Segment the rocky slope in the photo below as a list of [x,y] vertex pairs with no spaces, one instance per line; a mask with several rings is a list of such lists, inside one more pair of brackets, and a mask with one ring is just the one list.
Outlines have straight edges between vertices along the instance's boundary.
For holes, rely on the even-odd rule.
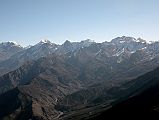
[[4,42],[0,44],[0,61],[3,61],[10,58],[11,56],[24,49],[22,48],[24,47],[22,47],[16,43],[14,42]]
[[[142,118],[143,119],[150,119],[157,120],[159,117],[159,109],[158,111],[159,105],[158,107],[159,101],[159,68],[156,69],[146,74],[121,86],[119,89],[119,87],[114,91],[118,92],[116,91],[120,92],[123,91],[122,94],[125,93],[127,94],[126,97],[122,98],[120,98],[118,102],[113,103],[112,107],[101,114],[100,115],[93,118],[91,119],[94,120],[103,120],[107,118],[112,119],[117,118],[114,116],[118,116],[118,119],[129,119],[130,117],[134,119]],[[124,87],[125,88],[127,88],[124,91],[120,89]]]
[[[110,92],[110,89],[120,85],[123,81],[122,79],[116,78],[116,76],[123,78],[124,74],[119,74],[118,70],[111,73],[107,68],[107,65],[104,65],[105,62],[100,61],[91,56],[89,56],[85,53],[86,54],[77,54],[76,56],[70,57],[68,55],[64,55],[60,56],[55,54],[52,54],[49,56],[41,58],[35,61],[29,62],[25,64],[16,70],[5,75],[0,78],[0,90],[1,94],[4,94],[17,88],[18,88],[18,91],[31,99],[31,104],[32,111],[31,115],[39,119],[52,119],[59,118],[62,114],[65,115],[69,111],[75,111],[83,105],[83,109],[89,106],[95,106],[99,104],[104,104],[105,107],[110,104],[114,100],[117,95],[116,93]],[[124,81],[129,81],[127,78],[132,78],[132,75],[126,76]],[[148,65],[143,68],[149,70],[152,64]],[[143,74],[143,71],[139,71],[141,72],[136,73],[134,77],[138,76],[139,74]],[[11,114],[15,115],[14,113],[10,113],[6,113],[7,115]],[[81,59],[82,55],[85,60]],[[20,99],[21,103],[24,99]]]
[[[41,120],[64,119],[87,119],[96,116],[104,110],[128,97],[131,94],[139,90],[140,92],[149,87],[143,87],[144,84],[148,85],[151,76],[140,80],[140,76],[154,69],[159,66],[158,45],[158,41],[150,44],[140,38],[138,39],[123,36],[114,39],[110,42],[96,43],[90,40],[87,40],[79,42],[73,42],[67,41],[61,45],[57,45],[47,40],[41,41],[37,44],[33,46],[15,53],[6,60],[0,62],[0,69],[1,73],[0,82],[0,99],[2,107],[6,106],[6,110],[0,109],[1,112],[0,117],[4,119],[36,119]],[[9,99],[14,99],[10,104]],[[135,79],[136,82],[132,82],[132,79]]]
[[[51,54],[55,53],[59,55],[62,55],[67,54],[70,56],[75,56],[76,54],[80,54],[83,52],[93,56],[96,56],[96,58],[103,61],[105,60],[106,64],[111,61],[113,61],[108,65],[113,69],[117,69],[112,66],[115,62],[115,64],[121,63],[125,64],[125,61],[128,61],[132,63],[135,64],[139,62],[146,62],[151,60],[158,56],[159,51],[158,46],[159,46],[158,42],[148,43],[144,40],[140,38],[136,39],[132,37],[128,37],[122,36],[123,37],[118,37],[109,42],[97,43],[94,42],[88,39],[80,42],[71,42],[67,40],[61,45],[57,45],[47,40],[43,40],[41,41],[37,44],[33,46],[23,49],[19,46],[13,43],[9,44],[14,44],[9,46],[7,45],[10,43],[2,43],[2,46],[6,46],[5,49],[7,48],[9,53],[10,51],[12,54],[4,53],[3,52],[4,50],[0,51],[0,53],[3,56],[1,61],[0,62],[0,75],[2,75],[8,72],[16,69],[28,61],[35,60],[39,59],[41,57],[45,57]],[[17,50],[13,50],[12,46],[20,48]],[[4,57],[7,55],[9,57]],[[18,51],[18,53],[16,52],[14,51]],[[130,61],[130,59],[134,59],[132,60]]]

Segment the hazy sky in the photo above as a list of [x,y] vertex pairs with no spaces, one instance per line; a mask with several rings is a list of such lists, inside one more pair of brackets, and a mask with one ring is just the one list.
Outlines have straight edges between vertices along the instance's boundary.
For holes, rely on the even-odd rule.
[[48,39],[53,42],[61,44],[67,39],[71,41],[80,41],[88,38],[97,41],[95,42],[108,41],[115,37],[124,35],[127,36],[140,37],[149,40],[159,40],[159,0],[0,0],[0,42],[5,41],[15,41],[18,43],[23,45],[34,44],[38,42],[42,39]]

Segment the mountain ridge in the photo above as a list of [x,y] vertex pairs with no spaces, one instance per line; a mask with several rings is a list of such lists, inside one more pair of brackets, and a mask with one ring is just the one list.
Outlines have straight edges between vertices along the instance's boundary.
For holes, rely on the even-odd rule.
[[[75,115],[75,118],[82,119],[86,117],[93,116],[109,108],[112,104],[114,102],[118,101],[119,97],[118,98],[119,92],[124,97],[129,94],[122,89],[130,88],[130,92],[132,92],[131,87],[129,83],[136,78],[156,68],[159,64],[159,46],[158,42],[152,43],[150,44],[141,39],[137,39],[123,36],[114,39],[110,42],[97,43],[88,39],[80,42],[74,42],[66,41],[61,45],[54,44],[47,40],[40,42],[33,46],[18,51],[7,59],[0,62],[0,95],[6,94],[7,95],[6,99],[14,97],[18,99],[14,99],[13,104],[18,100],[22,103],[24,101],[24,106],[29,105],[28,109],[24,109],[27,111],[31,109],[31,113],[28,113],[28,119],[47,120],[58,119],[62,119],[64,120]],[[8,110],[4,111],[4,117],[17,116],[24,120],[23,106],[22,104],[17,104],[13,111]],[[9,92],[13,93],[13,95],[7,94]],[[144,83],[144,81],[140,81],[140,84]],[[8,101],[6,103],[2,100],[6,106]],[[19,110],[18,114],[14,113]],[[122,87],[124,83],[126,86]]]

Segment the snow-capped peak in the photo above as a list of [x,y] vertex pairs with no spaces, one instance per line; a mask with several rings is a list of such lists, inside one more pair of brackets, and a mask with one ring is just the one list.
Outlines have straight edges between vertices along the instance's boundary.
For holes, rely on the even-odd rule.
[[7,42],[12,43],[16,45],[20,45],[16,42],[14,41],[9,41]]
[[47,39],[42,39],[37,45],[49,44],[53,44]]
[[136,39],[132,37],[131,37],[121,36],[123,37],[118,37],[110,41],[113,43],[119,43],[130,42],[134,41],[132,42],[136,42]]
[[10,41],[6,42],[2,42],[2,45],[7,46],[14,46],[21,47],[19,44],[14,41]]
[[139,38],[135,41],[137,42],[146,43],[146,40],[141,39],[143,38]]
[[93,42],[94,44],[94,41],[90,39],[87,39],[80,42],[80,43],[83,47],[87,47],[91,45]]
[[87,40],[83,40],[80,42],[90,43],[94,42],[94,41],[90,39],[85,39]]
[[47,39],[43,39],[39,42],[42,43],[52,43]]
[[150,44],[159,43],[159,41],[149,41],[146,43]]

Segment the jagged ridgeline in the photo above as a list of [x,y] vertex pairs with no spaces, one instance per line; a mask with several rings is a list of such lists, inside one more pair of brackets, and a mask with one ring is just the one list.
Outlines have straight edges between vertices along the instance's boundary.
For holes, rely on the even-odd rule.
[[[5,42],[0,44],[0,118],[6,120],[25,120],[32,119],[38,120],[69,119],[75,120],[92,119],[113,106],[129,98],[129,97],[138,95],[158,83],[158,75],[158,69],[154,71],[159,65],[159,41],[149,43],[140,38],[136,39],[132,37],[124,37],[117,37],[109,42],[97,43],[89,39],[78,42],[71,42],[67,40],[61,45],[58,45],[47,40],[40,41],[40,42],[33,46],[25,47],[25,48],[13,42]],[[155,74],[151,74],[152,69]],[[142,77],[145,73],[146,77]]]

